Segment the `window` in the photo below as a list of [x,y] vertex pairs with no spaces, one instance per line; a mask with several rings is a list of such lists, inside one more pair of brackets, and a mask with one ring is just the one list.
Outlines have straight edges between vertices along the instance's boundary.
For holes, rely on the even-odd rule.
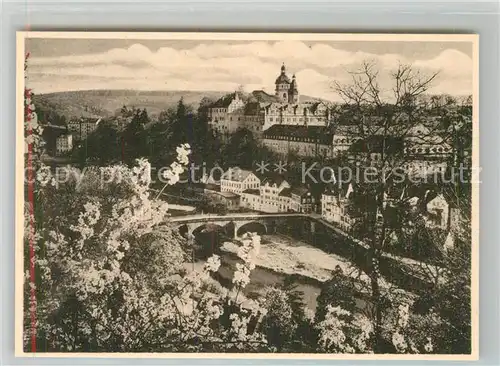
[[443,209],[435,209],[435,223],[438,225],[440,225],[442,221],[443,211]]

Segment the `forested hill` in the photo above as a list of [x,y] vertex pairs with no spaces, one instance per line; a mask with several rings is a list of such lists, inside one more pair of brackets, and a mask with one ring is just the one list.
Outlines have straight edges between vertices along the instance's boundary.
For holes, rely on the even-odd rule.
[[[212,91],[147,91],[125,90],[86,90],[82,91],[74,91],[51,93],[36,95],[33,96],[36,107],[44,110],[48,110],[69,120],[74,117],[109,117],[117,114],[124,105],[130,108],[147,109],[149,116],[157,115],[162,111],[166,110],[171,107],[175,107],[181,97],[186,105],[190,105],[196,109],[199,105],[201,100],[205,98],[212,101],[215,101],[229,92]],[[249,97],[253,96],[260,101],[274,101],[273,96],[259,90],[255,90]],[[307,96],[301,96],[301,102],[318,100],[320,99]]]
[[69,119],[73,117],[108,117],[116,114],[123,106],[140,108],[141,109],[146,108],[150,115],[158,114],[162,111],[175,106],[181,97],[187,105],[193,105],[196,109],[203,98],[207,98],[215,100],[225,94],[224,92],[210,91],[146,91],[124,90],[86,90],[84,91],[74,91],[51,93],[36,95],[34,97],[35,104],[43,109],[50,109],[54,112]]

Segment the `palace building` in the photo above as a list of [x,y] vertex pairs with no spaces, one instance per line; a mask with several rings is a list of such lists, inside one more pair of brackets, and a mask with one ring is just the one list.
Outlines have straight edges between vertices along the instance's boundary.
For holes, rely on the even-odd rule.
[[208,111],[210,127],[224,138],[228,137],[240,128],[247,128],[259,138],[265,130],[275,125],[316,126],[329,126],[331,118],[331,110],[325,102],[320,100],[312,100],[301,102],[297,79],[294,74],[291,79],[286,72],[286,67],[283,63],[280,73],[275,81],[275,94],[271,95],[262,90],[256,90],[247,96],[237,92],[225,95],[210,106]]

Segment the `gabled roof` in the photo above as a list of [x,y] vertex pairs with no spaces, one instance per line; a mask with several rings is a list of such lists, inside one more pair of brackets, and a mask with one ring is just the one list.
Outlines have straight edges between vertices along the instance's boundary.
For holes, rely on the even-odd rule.
[[240,169],[239,167],[232,167],[234,168],[230,168],[222,175],[221,179],[222,179],[233,181],[242,182],[250,175],[254,173],[252,171]]
[[290,197],[291,197],[291,193],[292,189],[290,188],[284,188],[279,194],[279,196]]
[[261,108],[261,106],[259,102],[249,102],[245,104],[244,109],[244,114],[247,115],[254,115],[258,114]]
[[210,108],[227,108],[236,97],[242,99],[243,95],[239,92],[235,92],[223,96],[217,100],[217,101],[210,105]]
[[261,185],[265,185],[267,182],[270,185],[277,184],[275,185],[279,187],[283,182],[287,182],[286,181],[283,177],[283,176],[276,174],[277,175],[272,175],[266,176],[261,179]]
[[356,187],[353,187],[353,184],[348,182],[344,182],[341,184],[336,184],[332,183],[328,185],[323,193],[324,195],[335,196],[340,196],[341,198],[345,198],[345,197],[349,191],[349,186],[351,186],[352,190],[350,196],[351,198],[355,195],[357,190]]
[[254,90],[252,93],[252,95],[257,101],[258,102],[272,103],[273,102],[277,102],[281,101],[274,95],[269,94],[262,90]]
[[337,193],[334,189],[330,188],[327,188],[329,189],[325,189],[325,191],[321,194],[328,196],[334,196],[338,195],[338,191]]
[[291,193],[297,195],[301,197],[309,193],[309,190],[307,188],[303,187],[294,187],[291,189]]

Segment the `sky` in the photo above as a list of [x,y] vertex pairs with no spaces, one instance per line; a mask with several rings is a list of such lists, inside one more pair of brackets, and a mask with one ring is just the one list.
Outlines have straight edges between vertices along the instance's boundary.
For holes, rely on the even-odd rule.
[[411,64],[424,75],[440,72],[428,93],[437,94],[472,95],[472,77],[473,73],[472,44],[463,42],[325,41],[300,41],[294,40],[272,41],[150,40],[118,39],[65,39],[33,38],[26,40],[26,51],[30,53],[28,72],[28,84],[37,93],[99,89],[233,91],[241,87],[249,92],[258,88],[274,94],[274,81],[279,74],[281,65],[285,63],[289,76],[296,75],[300,94],[337,101],[339,97],[333,87],[334,82],[348,83],[350,79],[349,71],[355,71],[364,60],[374,62],[379,71],[379,81],[382,88],[389,92],[392,86],[390,74],[400,63]]

